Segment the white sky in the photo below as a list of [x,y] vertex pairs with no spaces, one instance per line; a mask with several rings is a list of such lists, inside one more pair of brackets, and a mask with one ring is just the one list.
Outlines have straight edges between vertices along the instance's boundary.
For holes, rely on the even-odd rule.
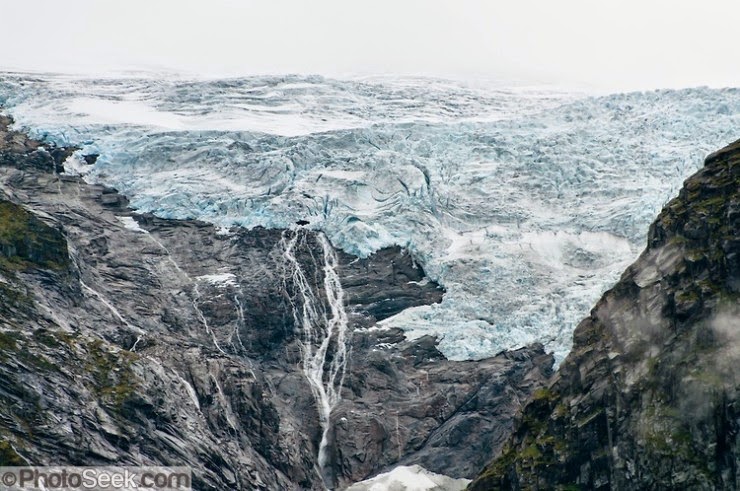
[[377,74],[384,73],[479,77],[619,89],[696,86],[740,86],[740,0],[347,0],[0,0],[0,15],[4,44],[0,51],[0,69],[97,72],[123,68],[170,69],[212,76],[266,73]]

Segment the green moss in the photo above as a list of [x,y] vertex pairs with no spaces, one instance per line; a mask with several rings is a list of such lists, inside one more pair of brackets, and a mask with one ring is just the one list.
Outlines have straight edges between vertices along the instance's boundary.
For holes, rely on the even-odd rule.
[[33,310],[33,299],[25,291],[18,288],[14,288],[13,285],[4,282],[0,282],[0,314],[7,313],[12,310],[17,311],[23,311],[27,312]]
[[706,279],[701,281],[696,284],[702,290],[700,291],[715,294],[721,292],[721,287],[715,283],[710,279]]
[[[526,435],[523,441],[517,445],[507,443],[500,456],[489,464],[480,475],[476,482],[486,484],[492,489],[499,489],[505,476],[515,471],[519,475],[527,475],[535,467],[547,467],[555,464],[567,453],[568,447],[566,442],[548,432],[546,423],[537,420],[531,415],[525,414],[520,431],[526,431]],[[549,400],[552,396],[552,392],[546,389],[540,393],[540,400]],[[579,489],[566,487],[562,489]]]
[[18,271],[24,271],[27,267],[27,262],[23,260],[18,256],[14,256],[8,257],[0,255],[0,270],[10,273],[14,273]]
[[551,402],[557,399],[557,394],[548,388],[542,388],[535,390],[532,396],[532,401]]
[[567,454],[569,448],[567,442],[563,440],[558,439],[554,441],[553,447],[556,452],[561,455],[563,455]]
[[0,200],[0,270],[10,273],[35,267],[60,271],[68,269],[69,263],[66,242],[61,232],[49,226],[24,208],[8,201]]
[[659,365],[660,359],[656,356],[650,356],[647,360],[647,364],[648,374],[652,376],[653,375],[654,375]]
[[501,455],[487,466],[477,479],[477,481],[492,483],[501,480],[509,471],[513,467],[516,460],[516,450],[508,443],[504,448]]
[[29,214],[24,208],[7,201],[0,201],[0,241],[7,243],[15,240],[19,237],[28,233],[28,228]]
[[21,337],[18,332],[8,331],[10,332],[0,332],[0,352],[13,352],[17,351],[18,347],[17,342]]
[[693,204],[693,207],[698,210],[704,212],[715,212],[723,209],[728,202],[727,198],[723,195],[718,195],[705,199]]
[[700,301],[700,296],[697,291],[692,289],[693,290],[684,290],[677,293],[675,298],[678,302],[683,303],[692,303]]
[[671,439],[675,442],[681,446],[685,446],[689,445],[693,442],[693,438],[690,432],[684,428],[678,426],[671,434]]
[[42,371],[50,372],[59,371],[59,367],[55,364],[48,360],[45,356],[29,356],[28,361]]
[[71,334],[63,330],[36,329],[33,333],[34,340],[43,345],[50,348],[72,348],[75,343],[75,337]]
[[685,245],[689,243],[689,241],[685,236],[679,235],[674,235],[670,240],[669,242],[671,242],[677,245]]
[[131,369],[131,364],[138,358],[137,354],[122,350],[114,353],[108,351],[102,340],[95,340],[87,344],[89,359],[85,369],[91,374],[94,383],[93,389],[103,402],[119,407],[125,402],[136,389],[136,378]]
[[10,442],[4,440],[0,440],[0,466],[25,466],[29,463],[19,455],[14,449]]
[[685,420],[685,415],[675,407],[658,403],[653,403],[644,410],[644,418],[645,430],[643,434],[645,441],[645,449],[655,458],[663,458],[673,461],[679,462],[683,465],[695,465],[702,473],[705,466],[705,458],[698,449],[702,446],[700,445],[695,449],[693,437]]
[[681,200],[676,198],[670,201],[666,207],[671,213],[676,214],[680,214],[684,212],[686,208],[685,207],[685,203]]
[[542,458],[542,454],[538,448],[536,444],[531,444],[524,448],[519,454],[519,458],[526,460],[537,461]]
[[0,332],[0,360],[6,359],[12,357],[25,363],[33,366],[43,371],[59,371],[58,367],[47,359],[44,355],[35,350],[29,349],[28,340],[23,337],[20,332],[14,331]]
[[558,418],[562,418],[569,414],[568,408],[565,404],[561,403],[559,403],[556,407],[553,414]]
[[63,345],[57,337],[57,333],[48,330],[42,329],[38,329],[33,332],[33,338],[41,344],[50,348],[58,348]]

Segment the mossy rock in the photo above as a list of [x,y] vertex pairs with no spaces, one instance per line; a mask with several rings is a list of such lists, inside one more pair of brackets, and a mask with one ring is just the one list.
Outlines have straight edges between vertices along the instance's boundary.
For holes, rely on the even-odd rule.
[[[0,315],[7,321],[15,314],[20,312],[27,313],[31,312],[34,307],[34,303],[33,299],[25,290],[18,286],[0,281]],[[2,270],[2,263],[0,260],[0,273]]]
[[85,366],[86,370],[92,377],[94,391],[98,396],[103,404],[113,408],[120,408],[123,404],[135,391],[137,387],[137,379],[131,368],[131,364],[137,360],[139,356],[134,353],[123,350],[115,352],[109,351],[107,346],[102,340],[98,339],[87,344],[88,360]]
[[37,352],[38,345],[36,345],[39,341],[35,336],[32,340],[23,336],[21,331],[0,331],[0,361],[6,360],[10,358],[19,360],[28,365],[36,367],[40,371],[50,372],[55,371],[59,371],[59,367],[45,354]]
[[44,269],[59,270],[64,270],[68,268],[70,263],[66,240],[61,231],[50,226],[22,207],[11,202],[0,200],[0,269],[11,272],[35,267]]
[[532,396],[532,401],[552,402],[558,399],[558,395],[549,388],[542,388],[535,390]]
[[29,463],[24,459],[15,451],[13,447],[8,441],[0,440],[0,466],[25,466]]

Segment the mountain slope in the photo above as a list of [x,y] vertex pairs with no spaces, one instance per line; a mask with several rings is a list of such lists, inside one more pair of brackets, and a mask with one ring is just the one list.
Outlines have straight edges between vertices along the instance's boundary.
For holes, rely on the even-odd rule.
[[647,249],[579,325],[574,334],[574,347],[547,388],[537,391],[523,413],[517,429],[501,454],[470,484],[470,490],[517,489],[740,489],[740,280],[740,140],[707,157],[704,168],[687,180],[678,196],[667,204],[650,228]]
[[[356,482],[398,463],[422,464],[431,470],[469,479],[503,443],[522,403],[550,375],[553,359],[540,345],[473,362],[448,362],[437,349],[434,337],[408,341],[399,329],[364,329],[409,307],[439,302],[444,293],[401,247],[385,248],[362,260],[327,247],[319,234],[296,226],[293,230],[233,229],[226,231],[195,220],[166,220],[130,211],[127,199],[112,189],[60,173],[72,149],[53,147],[8,129],[9,118],[0,119],[0,465],[183,465],[192,467],[196,489],[317,489]],[[307,335],[299,321],[301,300],[295,269],[286,260],[285,242],[297,237],[294,254],[306,277],[305,295],[318,313],[330,311],[326,279],[330,268],[340,279],[350,333],[341,399],[330,417],[326,464],[322,469],[317,459],[323,428],[312,391],[303,369]],[[327,362],[339,351],[334,341],[327,351]],[[485,444],[475,445],[476,436],[482,432]],[[318,321],[317,332],[328,327]]]

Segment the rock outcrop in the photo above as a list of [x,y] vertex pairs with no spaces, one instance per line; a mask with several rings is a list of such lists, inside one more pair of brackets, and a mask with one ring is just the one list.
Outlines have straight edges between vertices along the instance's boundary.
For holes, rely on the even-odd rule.
[[514,434],[501,453],[470,486],[470,490],[519,489],[740,489],[740,266],[740,140],[707,158],[704,168],[686,181],[678,197],[668,203],[650,228],[647,249],[575,330],[573,349],[547,388],[537,390],[525,409]]
[[303,336],[293,317],[292,278],[286,272],[282,237],[303,236],[297,254],[317,298],[323,298],[324,266],[316,233],[300,228],[290,231],[260,229],[223,231],[197,221],[174,221],[133,213],[125,198],[112,189],[63,174],[65,160],[74,149],[54,148],[8,129],[9,118],[0,119],[0,438],[0,465],[19,464],[123,465],[185,465],[193,468],[196,489],[323,489],[326,485],[342,487],[398,464],[418,464],[453,477],[473,477],[488,455],[498,450],[512,429],[514,412],[551,374],[552,359],[539,345],[475,362],[448,362],[437,349],[434,337],[408,341],[401,331],[374,328],[376,322],[410,307],[440,301],[444,293],[402,248],[388,248],[362,260],[337,251],[337,272],[342,283],[352,333],[341,401],[332,414],[328,463],[321,478],[317,456],[322,431],[315,401],[301,366]]

